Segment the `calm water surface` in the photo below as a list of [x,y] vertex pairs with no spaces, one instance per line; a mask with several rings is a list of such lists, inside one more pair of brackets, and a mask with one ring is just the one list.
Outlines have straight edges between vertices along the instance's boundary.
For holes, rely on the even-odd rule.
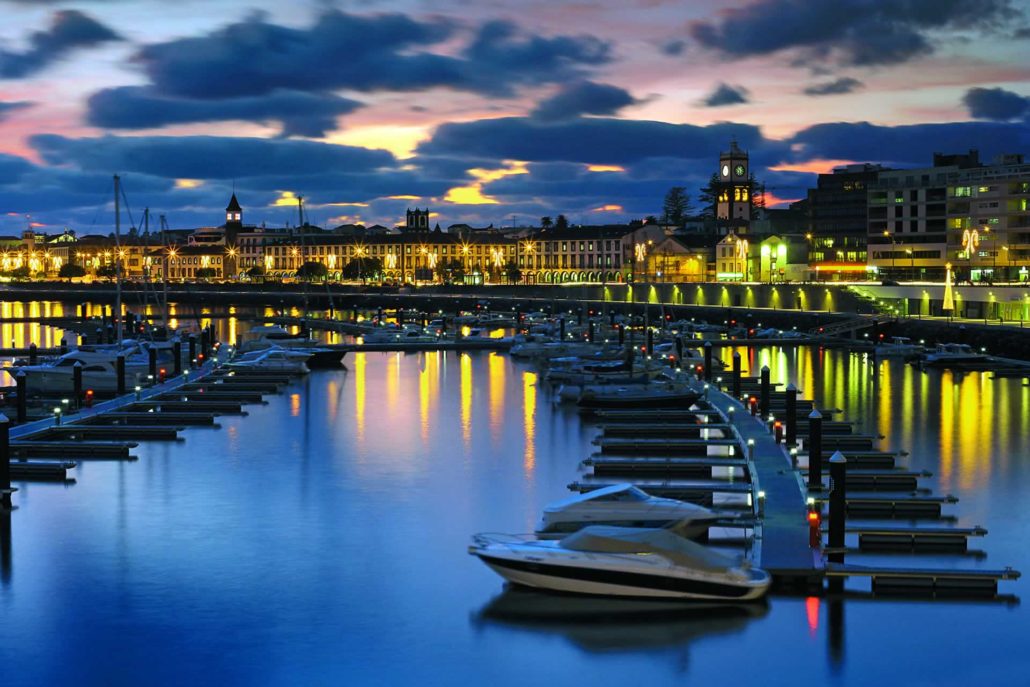
[[[596,432],[568,410],[556,409],[534,369],[496,354],[349,354],[346,371],[318,371],[241,417],[222,417],[220,429],[187,429],[181,442],[140,444],[138,463],[84,462],[74,485],[20,484],[0,586],[0,663],[5,684],[245,684],[249,685],[320,684],[619,684],[642,679],[655,684],[711,684],[717,682],[944,685],[1023,681],[1030,663],[1023,645],[1029,617],[1017,603],[968,603],[772,597],[766,605],[614,620],[589,614],[549,621],[534,610],[537,600],[504,595],[500,578],[464,551],[471,532],[531,530],[543,505],[565,496]],[[922,372],[898,362],[871,363],[840,351],[770,349],[745,358],[745,367],[770,364],[775,381],[798,381],[806,395],[843,410],[865,430],[891,436],[884,444],[912,451],[907,464],[934,471],[934,491],[959,495],[959,525],[984,524],[991,535],[971,543],[988,554],[930,558],[852,556],[852,561],[1030,568],[1028,511],[1028,391],[1019,380],[991,380],[987,375]],[[1020,595],[1026,582],[1006,583],[1002,590]]]

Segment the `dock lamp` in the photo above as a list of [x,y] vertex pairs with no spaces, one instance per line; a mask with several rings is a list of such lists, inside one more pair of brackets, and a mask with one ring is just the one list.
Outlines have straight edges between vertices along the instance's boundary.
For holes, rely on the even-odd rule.
[[140,385],[136,385],[135,388],[135,396],[137,401],[141,400],[141,392],[142,388]]
[[61,425],[61,418],[62,410],[60,406],[56,406],[53,408],[53,412],[55,419],[55,425]]
[[759,490],[757,493],[757,503],[758,513],[760,516],[764,516],[764,508],[766,497],[766,492],[763,490]]
[[752,463],[754,460],[755,448],[755,444],[754,439],[748,439],[747,441],[748,459]]

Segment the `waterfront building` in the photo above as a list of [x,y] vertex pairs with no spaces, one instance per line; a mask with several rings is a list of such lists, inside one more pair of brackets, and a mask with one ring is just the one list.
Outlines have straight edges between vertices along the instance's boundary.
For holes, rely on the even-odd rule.
[[655,276],[648,258],[653,252],[656,245],[665,239],[665,233],[658,225],[641,224],[635,225],[583,226],[541,229],[530,232],[518,243],[518,264],[525,283],[549,284],[575,282],[616,282],[653,280]]
[[747,236],[740,236],[731,232],[720,239],[716,245],[716,281],[750,281],[751,251],[750,241]]
[[818,174],[816,188],[807,190],[807,219],[806,236],[810,242],[809,265],[816,279],[849,280],[862,279],[867,272],[868,188],[876,182],[880,173],[888,170],[880,165],[864,163],[834,168],[831,174]]
[[978,152],[973,150],[966,154],[956,155],[935,154],[931,168],[882,171],[868,193],[868,223],[869,263],[883,278],[943,281],[949,263],[958,281],[1027,281],[1030,256],[1030,165],[1024,163],[1023,155],[1005,155],[988,165],[980,163]]
[[186,245],[154,250],[150,254],[148,264],[153,278],[158,281],[164,278],[164,270],[166,264],[168,272],[167,276],[170,281],[219,280],[229,279],[237,274],[236,254],[226,251],[225,247],[214,245]]
[[654,281],[663,282],[700,282],[708,280],[710,271],[714,272],[714,245],[710,236],[701,234],[681,233],[668,236],[657,243],[646,257],[647,261],[646,273],[655,275]]

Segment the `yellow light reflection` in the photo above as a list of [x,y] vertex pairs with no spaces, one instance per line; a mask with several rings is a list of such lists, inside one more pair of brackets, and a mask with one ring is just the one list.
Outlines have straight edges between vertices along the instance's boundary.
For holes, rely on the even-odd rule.
[[503,420],[506,362],[505,357],[495,352],[491,352],[488,360],[489,382],[489,422],[492,438],[496,441],[500,438]]
[[290,395],[290,413],[292,417],[298,417],[300,413],[301,405],[301,398],[299,393],[295,393]]
[[355,413],[356,429],[355,433],[358,443],[363,444],[365,437],[365,413],[366,391],[366,368],[367,362],[365,353],[356,353],[353,358],[353,366],[355,378]]
[[472,383],[472,364],[471,357],[466,353],[462,353],[459,358],[460,386],[460,422],[463,441],[466,447],[470,446],[471,436],[471,415],[473,388]]
[[538,375],[531,372],[523,372],[523,407],[525,446],[524,455],[524,471],[527,477],[531,477],[535,467],[535,422],[536,400],[536,386]]

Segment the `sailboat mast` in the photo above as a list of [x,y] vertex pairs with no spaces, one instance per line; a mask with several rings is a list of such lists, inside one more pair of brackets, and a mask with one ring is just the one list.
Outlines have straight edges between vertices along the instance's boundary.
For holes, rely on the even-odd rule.
[[164,214],[159,217],[160,221],[162,252],[162,297],[163,319],[166,330],[171,332],[169,316],[168,293],[169,248],[166,236],[167,222]]
[[116,342],[121,343],[123,336],[122,299],[122,294],[121,287],[122,279],[120,233],[120,176],[114,175],[114,184],[115,224],[115,261],[116,295],[115,315],[116,327]]

